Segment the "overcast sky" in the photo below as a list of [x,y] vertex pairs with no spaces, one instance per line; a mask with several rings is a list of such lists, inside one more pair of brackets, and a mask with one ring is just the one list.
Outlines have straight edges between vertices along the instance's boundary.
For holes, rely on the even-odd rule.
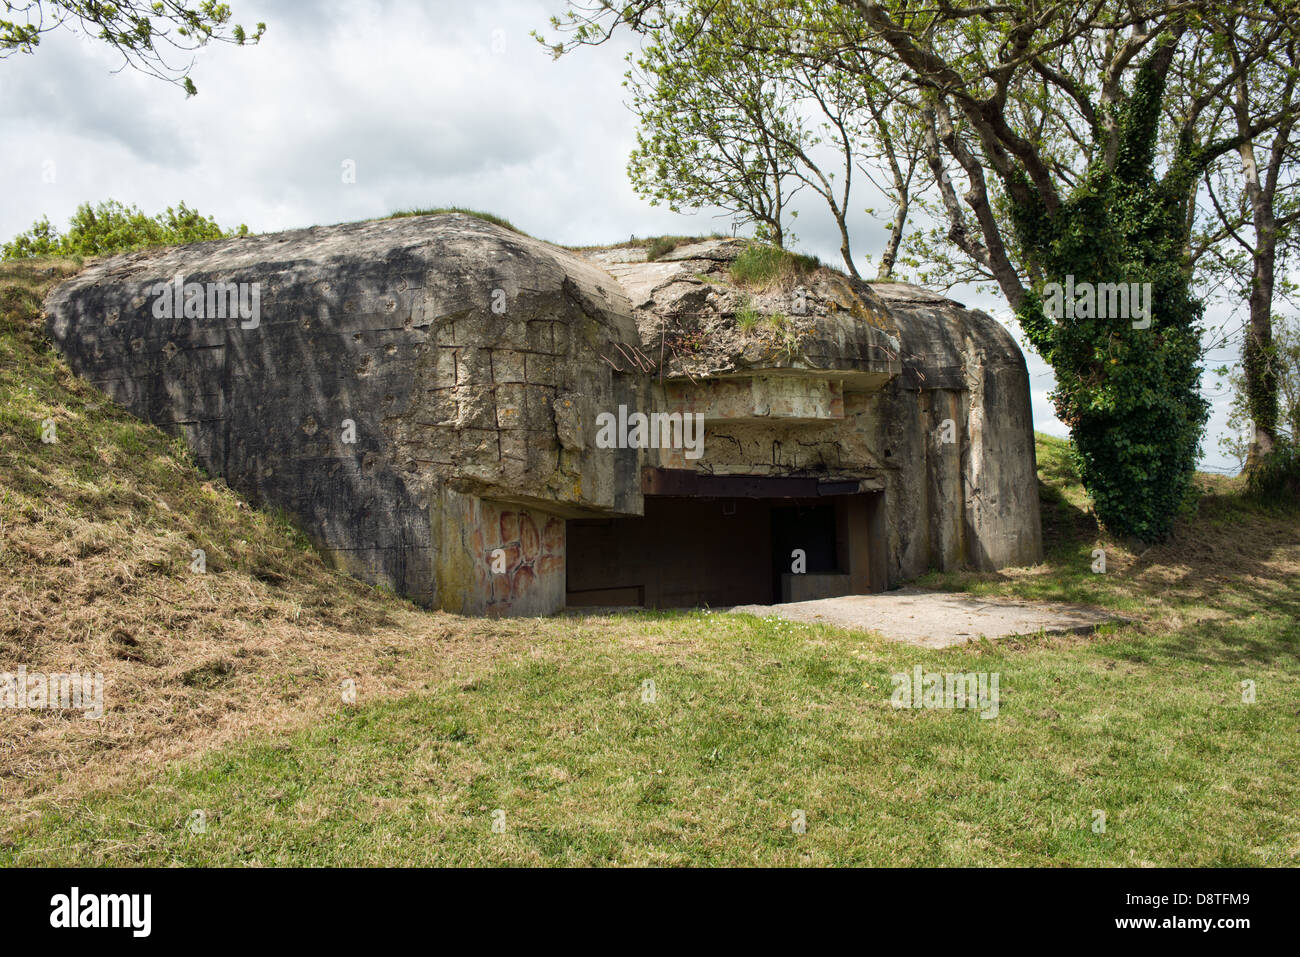
[[[228,228],[242,223],[259,232],[377,217],[402,208],[460,205],[496,212],[534,236],[568,244],[592,244],[663,233],[729,232],[730,220],[671,214],[637,198],[624,171],[636,130],[622,84],[626,44],[587,49],[554,61],[527,34],[563,8],[562,0],[230,0],[237,21],[249,26],[264,20],[269,29],[259,46],[241,49],[218,44],[200,53],[193,75],[200,95],[188,100],[178,88],[126,69],[104,45],[64,30],[45,35],[34,56],[14,55],[0,62],[0,123],[5,131],[0,173],[8,187],[0,214],[0,237],[8,239],[45,214],[62,228],[79,202],[111,198],[155,212],[183,200]],[[805,197],[795,228],[800,248],[839,265],[838,240],[830,217]],[[1045,397],[1054,384],[1049,368],[1028,349],[1037,430],[1066,435]],[[1228,401],[1207,373],[1203,386],[1215,405],[1201,467],[1221,471],[1234,467],[1217,449]],[[861,212],[851,220],[856,253],[879,255],[885,230]],[[957,289],[953,297],[1006,317],[1002,300]],[[1210,368],[1236,358],[1236,344],[1210,355]],[[356,166],[355,183],[345,183],[341,170],[348,161]],[[861,195],[857,207],[880,206],[879,198]]]

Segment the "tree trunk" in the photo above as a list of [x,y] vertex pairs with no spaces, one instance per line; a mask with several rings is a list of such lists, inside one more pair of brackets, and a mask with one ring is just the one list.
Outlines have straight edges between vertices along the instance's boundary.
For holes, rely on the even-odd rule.
[[[1277,227],[1273,206],[1275,183],[1274,176],[1266,176],[1262,183],[1253,143],[1248,141],[1239,146],[1246,192],[1251,207],[1255,239],[1249,300],[1250,317],[1243,344],[1244,389],[1253,428],[1245,469],[1252,472],[1274,448],[1279,408],[1277,373],[1272,348],[1271,304],[1274,291]],[[1239,88],[1238,99],[1239,127],[1247,121],[1243,116],[1245,93]],[[1278,136],[1289,135],[1289,126],[1285,126]]]
[[855,279],[861,279],[859,274],[852,260],[848,230],[843,213],[836,210],[835,217],[841,236],[841,244],[840,251],[848,272]]
[[896,261],[909,209],[909,203],[905,196],[898,204],[888,240],[880,261],[877,273],[877,280],[887,280],[891,278],[893,267]]
[[1248,409],[1253,423],[1253,432],[1245,466],[1247,471],[1253,471],[1274,448],[1279,410],[1277,373],[1273,353],[1271,310],[1274,264],[1273,240],[1270,236],[1265,252],[1265,240],[1261,237],[1255,261],[1254,273],[1249,301],[1250,317],[1243,345],[1243,361],[1244,383]]

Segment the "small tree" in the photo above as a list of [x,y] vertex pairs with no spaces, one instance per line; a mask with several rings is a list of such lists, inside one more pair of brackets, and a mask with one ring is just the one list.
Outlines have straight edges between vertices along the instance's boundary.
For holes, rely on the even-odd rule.
[[[783,246],[788,238],[781,220],[791,196],[805,187],[822,198],[836,225],[846,271],[858,278],[848,222],[852,207],[855,172],[860,172],[892,202],[889,237],[878,268],[877,278],[889,278],[897,258],[914,190],[920,181],[921,142],[897,104],[909,87],[891,61],[858,47],[824,43],[829,31],[815,10],[799,8],[788,11],[736,4],[716,6],[703,25],[688,17],[677,19],[668,9],[636,71],[627,76],[642,129],[629,171],[639,192],[646,198],[698,208],[712,205],[740,213],[760,226],[760,235]],[[854,70],[844,70],[843,62],[852,61]]]
[[648,46],[624,83],[634,92],[631,107],[640,120],[637,143],[628,163],[629,177],[638,194],[655,205],[662,203],[674,211],[716,207],[740,216],[743,223],[755,226],[758,237],[782,247],[786,244],[790,197],[800,188],[794,181],[797,158],[787,144],[797,135],[789,89],[771,78],[771,61],[756,55],[719,57],[708,35],[691,35],[682,25]]
[[[1288,442],[1293,445],[1300,444],[1300,319],[1292,314],[1275,316],[1272,348],[1274,373],[1278,397],[1275,443]],[[1232,394],[1227,423],[1229,434],[1220,439],[1219,447],[1236,459],[1239,465],[1245,466],[1254,448],[1254,423],[1242,368],[1230,369],[1225,366],[1216,370],[1216,374],[1226,380]]]
[[[1259,60],[1254,70],[1238,70],[1238,80],[1224,106],[1230,130],[1242,134],[1248,133],[1252,101],[1269,97],[1276,108],[1287,115],[1257,146],[1254,137],[1242,136],[1234,175],[1219,176],[1219,192],[1208,170],[1205,185],[1222,228],[1245,255],[1234,258],[1236,286],[1248,305],[1249,316],[1243,334],[1241,390],[1252,431],[1246,463],[1250,471],[1270,454],[1278,437],[1279,382],[1285,357],[1276,350],[1273,332],[1273,307],[1278,295],[1292,292],[1285,271],[1289,242],[1300,219],[1300,179],[1297,175],[1297,138],[1295,105],[1300,98],[1300,74],[1295,65],[1297,42],[1293,37],[1275,52]],[[1224,40],[1223,55],[1231,65],[1240,68],[1243,59],[1238,38],[1231,35]]]

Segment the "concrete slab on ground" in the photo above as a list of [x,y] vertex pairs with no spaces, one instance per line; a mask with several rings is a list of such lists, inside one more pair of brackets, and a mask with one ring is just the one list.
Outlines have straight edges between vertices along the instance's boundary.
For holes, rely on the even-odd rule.
[[840,597],[782,604],[739,606],[725,610],[765,617],[776,616],[793,621],[828,624],[837,627],[875,631],[890,639],[929,648],[950,647],[983,637],[993,639],[1023,635],[1089,632],[1102,623],[1127,620],[1106,611],[1081,605],[980,598],[966,594],[906,588],[884,593]]

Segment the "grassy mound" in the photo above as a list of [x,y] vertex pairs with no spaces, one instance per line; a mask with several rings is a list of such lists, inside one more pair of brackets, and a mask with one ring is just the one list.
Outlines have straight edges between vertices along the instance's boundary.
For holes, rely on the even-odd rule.
[[[0,711],[0,864],[877,864],[1294,865],[1300,832],[1293,810],[1300,685],[1300,519],[1247,503],[1234,482],[1205,477],[1200,507],[1165,545],[1135,553],[1099,534],[1061,441],[1038,439],[1048,562],[1032,568],[933,577],[931,584],[992,596],[1086,600],[1131,615],[1135,623],[1088,636],[1032,637],[937,651],[889,642],[871,634],[705,611],[487,621],[420,611],[327,569],[289,523],[258,511],[198,472],[176,441],[116,409],[50,352],[40,328],[41,297],[77,264],[43,261],[0,268],[0,670],[103,671],[106,713],[98,722],[58,711]],[[999,673],[1002,699],[996,721],[969,711],[892,709],[891,676],[919,665],[928,671]],[[207,551],[207,574],[189,571],[193,548]],[[1107,549],[1107,574],[1090,572],[1095,548]],[[1093,832],[1096,809],[1107,812],[1106,832]],[[795,811],[807,820],[806,834],[791,829]],[[186,827],[201,809],[207,830]],[[352,680],[355,705],[339,692]],[[57,444],[40,440],[52,422]]]

